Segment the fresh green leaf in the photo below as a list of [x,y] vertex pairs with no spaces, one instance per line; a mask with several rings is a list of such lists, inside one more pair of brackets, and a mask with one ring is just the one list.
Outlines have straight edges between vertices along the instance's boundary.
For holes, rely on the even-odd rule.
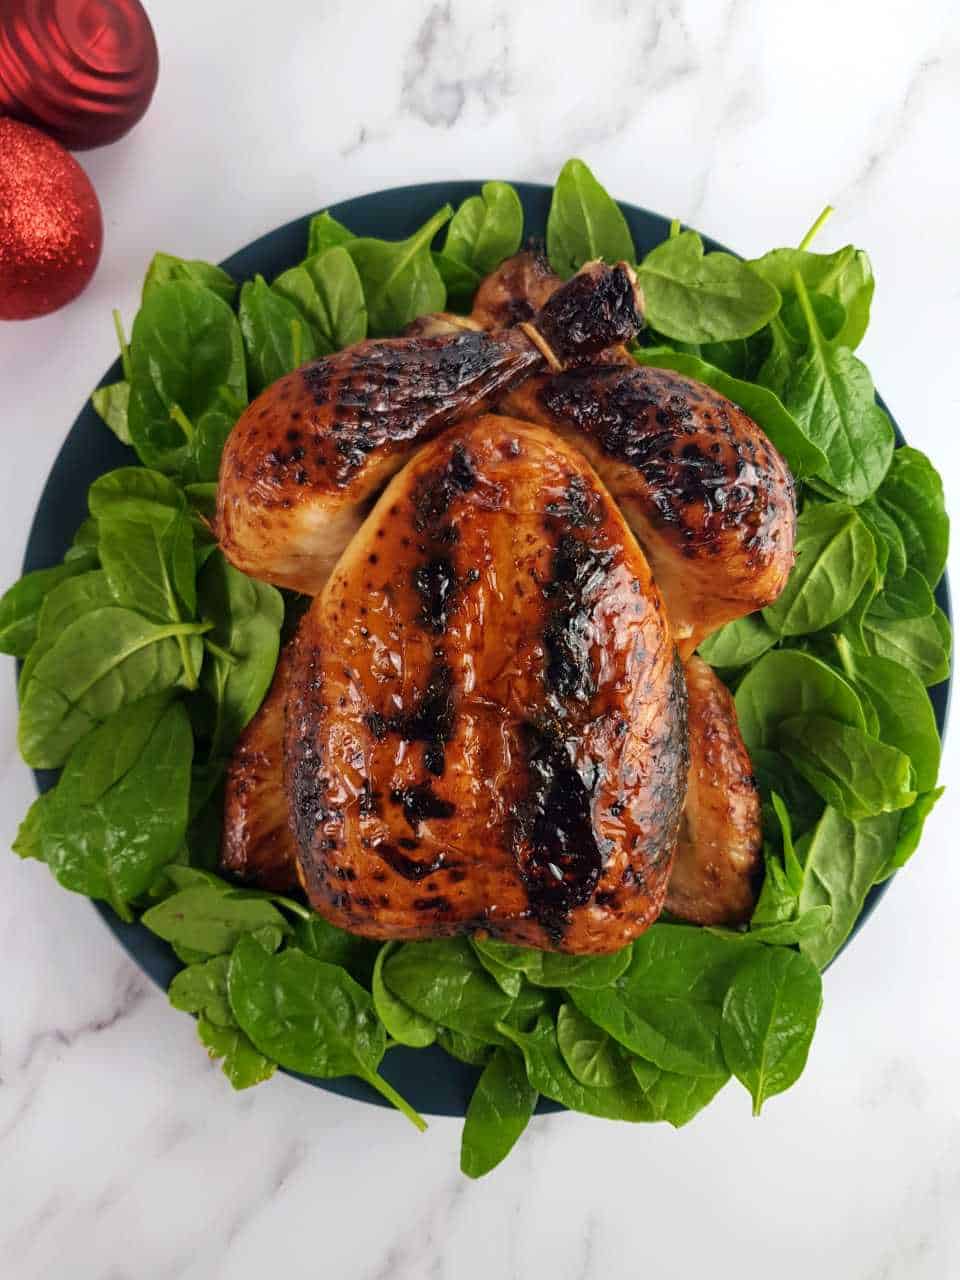
[[729,1079],[729,1071],[713,1076],[688,1076],[666,1071],[634,1057],[630,1063],[631,1069],[653,1112],[653,1118],[658,1121],[664,1121],[678,1128],[688,1123],[712,1100]]
[[898,748],[909,756],[915,773],[917,791],[930,791],[936,784],[940,758],[940,741],[932,705],[920,679],[906,668],[886,658],[856,654],[847,645],[841,649],[845,670],[872,704],[878,715],[879,735],[884,742]]
[[922,574],[911,565],[900,578],[888,574],[884,580],[882,589],[871,603],[869,611],[875,619],[899,620],[931,616],[936,608],[933,592]]
[[446,305],[448,309],[467,314],[471,309],[474,296],[482,278],[479,274],[463,263],[450,258],[444,254],[434,251],[431,255],[435,266],[444,284],[447,295]]
[[122,917],[130,919],[129,903],[147,890],[161,868],[175,857],[184,837],[187,820],[192,739],[185,709],[160,695],[123,708],[76,745],[57,786],[43,806],[39,839],[45,861],[59,882],[68,889],[108,901]]
[[21,822],[12,844],[12,851],[22,858],[45,861],[43,838],[45,814],[55,802],[53,790],[37,796]]
[[872,535],[853,508],[841,502],[805,508],[798,520],[795,548],[796,562],[784,589],[776,602],[763,610],[764,622],[780,636],[804,635],[823,629],[850,610],[875,564],[875,548]]
[[615,1087],[587,1086],[577,1080],[564,1061],[559,1049],[556,1030],[549,1016],[543,1016],[532,1031],[522,1032],[501,1023],[500,1029],[503,1035],[519,1047],[523,1055],[529,1083],[538,1092],[570,1109],[599,1117],[634,1122],[650,1122],[656,1118],[652,1107],[638,1083],[627,1081]]
[[434,1023],[417,1012],[392,993],[383,978],[383,966],[390,953],[399,944],[389,942],[380,947],[372,975],[372,994],[375,1009],[389,1036],[398,1043],[415,1048],[427,1047],[436,1040],[437,1028]]
[[481,964],[494,979],[505,994],[514,999],[519,995],[525,979],[523,970],[503,963],[494,953],[486,951],[478,944],[479,940],[474,936],[469,939]]
[[890,859],[877,875],[878,882],[886,879],[909,861],[918,847],[926,820],[944,791],[943,786],[918,795],[912,806],[904,811],[901,815],[895,846]]
[[800,950],[820,969],[825,968],[847,938],[862,909],[867,893],[888,863],[895,847],[901,819],[899,813],[888,813],[854,823],[829,806],[814,830],[806,855],[804,881],[799,903],[801,914],[814,907],[826,904],[833,908],[829,922],[820,934],[800,940]]
[[239,891],[224,892],[212,885],[199,884],[179,890],[145,912],[141,921],[147,928],[166,941],[209,956],[221,955],[230,952],[241,937],[269,927],[288,935],[292,929],[279,911],[266,899]]
[[366,337],[368,320],[367,308],[361,279],[350,253],[342,247],[333,247],[278,276],[273,285],[274,291],[294,304],[311,327],[317,353],[326,354],[361,341]]
[[726,1063],[752,1096],[754,1115],[759,1115],[764,1101],[790,1087],[799,1077],[805,1065],[822,1002],[821,980],[816,968],[804,955],[783,948],[766,948],[743,965],[734,977],[724,1001],[721,1028],[721,1039]]
[[0,601],[0,651],[21,658],[26,657],[36,639],[41,608],[49,593],[62,582],[86,573],[96,562],[96,557],[88,554],[74,558],[52,568],[37,570],[27,574],[5,592]]
[[228,970],[228,994],[234,1017],[259,1051],[285,1068],[321,1078],[351,1074],[361,1077],[402,1112],[421,1130],[425,1123],[379,1074],[377,1069],[387,1047],[384,1029],[376,1016],[371,996],[341,968],[319,961],[292,947],[272,956],[250,938],[241,938],[235,946]]
[[735,698],[738,720],[745,744],[752,756],[758,747],[776,747],[780,726],[788,718],[804,714],[829,716],[854,728],[865,729],[866,723],[860,701],[851,685],[828,665],[809,654],[794,650],[775,650],[766,654],[751,668],[738,687]]
[[622,260],[633,262],[636,256],[632,238],[625,217],[617,204],[595,178],[586,164],[577,159],[571,159],[563,166],[554,188],[547,222],[546,245],[551,267],[565,280],[587,262],[600,259],[612,265]]
[[460,1167],[464,1174],[473,1178],[482,1177],[506,1158],[524,1131],[535,1109],[538,1096],[536,1090],[529,1083],[522,1057],[514,1051],[501,1048],[495,1051],[477,1083],[467,1109],[461,1143]]
[[773,391],[756,383],[736,378],[698,357],[664,348],[635,347],[632,352],[640,364],[673,370],[711,387],[741,408],[753,418],[784,457],[796,477],[818,474],[826,464],[826,457],[797,421],[787,410]]
[[375,337],[396,333],[422,313],[443,310],[446,294],[444,285],[429,252],[431,243],[439,230],[452,216],[452,208],[446,205],[409,238],[398,243],[364,237],[351,240],[345,246],[357,269],[366,299],[370,334]]
[[487,973],[466,939],[458,938],[403,944],[386,959],[382,972],[384,981],[396,996],[431,1022],[491,1043],[502,1043],[495,1025],[507,1015],[513,1002]]
[[314,216],[310,221],[307,258],[314,257],[333,247],[345,244],[356,237],[329,213],[325,212]]
[[216,479],[216,468],[208,447],[212,440],[221,446],[226,433],[247,402],[246,371],[239,323],[227,303],[208,289],[183,279],[151,287],[135,320],[130,344],[131,384],[128,421],[132,441],[143,463],[160,471],[181,473],[189,480]]
[[98,388],[91,394],[91,402],[95,411],[123,444],[131,445],[132,441],[129,429],[128,414],[130,391],[130,384],[125,380]]
[[749,937],[751,941],[761,942],[767,945],[792,945],[822,932],[829,923],[832,912],[830,905],[823,905],[810,908],[802,914],[791,920],[752,927],[748,933],[740,936]]
[[576,955],[519,947],[486,938],[474,938],[474,947],[482,957],[489,957],[505,968],[520,971],[531,983],[542,987],[571,989],[575,987],[601,988],[610,984],[628,968],[631,958],[630,945],[617,952],[605,955]]
[[616,1087],[631,1078],[629,1059],[614,1039],[595,1025],[572,1004],[563,1003],[557,1013],[557,1041],[562,1056],[570,1071],[581,1084],[593,1087]]
[[697,652],[701,658],[714,668],[734,668],[746,666],[754,662],[777,642],[777,636],[766,623],[761,612],[747,615],[725,625],[701,643]]
[[889,573],[894,578],[902,577],[907,571],[907,559],[904,539],[897,524],[874,496],[860,504],[857,510],[861,518],[867,525],[874,539],[877,553],[877,566],[881,578]]
[[928,617],[889,620],[868,611],[863,621],[863,629],[869,651],[876,656],[886,658],[910,671],[929,687],[948,678],[951,643],[950,627],[942,613],[938,608]]
[[831,254],[817,254],[801,249],[786,248],[774,250],[759,259],[750,262],[751,268],[785,295],[794,293],[794,277],[798,272],[807,288],[838,302],[844,309],[844,326],[832,336],[837,345],[855,349],[864,336],[869,322],[870,306],[874,290],[874,279],[867,254],[851,246],[847,246]]
[[228,752],[239,735],[258,709],[271,684],[277,663],[284,609],[282,596],[274,587],[251,578],[233,568],[218,551],[206,563],[199,580],[199,600],[202,616],[214,624],[206,639],[209,648],[201,676],[201,684],[212,700],[215,709],[211,752],[214,756]]
[[523,209],[515,189],[506,182],[494,181],[483,184],[480,195],[470,197],[463,202],[449,223],[443,249],[444,257],[464,265],[481,277],[491,273],[506,259],[519,250],[523,233]]
[[469,1065],[484,1067],[497,1049],[486,1041],[443,1027],[439,1027],[436,1041],[444,1051],[457,1060]]
[[877,502],[899,529],[904,542],[908,563],[921,572],[931,587],[935,587],[945,568],[949,537],[949,518],[946,512],[941,477],[926,456],[918,450],[905,446],[895,451],[888,471],[877,493]]
[[187,281],[201,286],[215,293],[227,303],[232,305],[238,288],[230,276],[219,267],[201,260],[187,260],[158,251],[152,260],[147,272],[143,288],[143,299],[153,287],[176,281]]
[[309,917],[298,920],[295,927],[296,946],[315,958],[342,967],[362,985],[369,987],[377,957],[381,949],[379,944],[336,927],[314,913],[310,913]]
[[218,1026],[229,1027],[235,1024],[227,993],[227,973],[229,961],[229,955],[217,955],[211,959],[189,965],[174,976],[168,989],[168,997],[172,1006],[179,1010],[203,1015]]
[[649,253],[637,271],[645,302],[645,316],[655,329],[671,338],[693,343],[710,343],[747,337],[760,329],[776,315],[780,304],[779,292],[743,262],[727,253],[715,252],[706,254],[699,234],[688,230],[664,242]]
[[793,765],[827,802],[848,818],[857,820],[908,807],[917,796],[911,786],[912,771],[909,757],[896,748],[879,741],[862,730],[821,715],[802,715],[785,720],[780,727],[777,744]]
[[257,275],[254,280],[245,282],[241,287],[238,317],[246,353],[248,374],[252,393],[256,394],[281,377],[313,359],[318,354],[312,327],[307,323],[298,308],[279,292],[270,288],[262,276]]
[[198,1035],[213,1060],[223,1058],[222,1069],[234,1089],[241,1090],[265,1081],[273,1076],[277,1064],[258,1052],[244,1032],[235,1026],[224,1027],[201,1015],[198,1021]]

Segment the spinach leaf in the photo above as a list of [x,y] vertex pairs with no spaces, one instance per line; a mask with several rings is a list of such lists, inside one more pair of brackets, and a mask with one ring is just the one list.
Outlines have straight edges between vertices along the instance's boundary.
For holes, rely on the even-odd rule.
[[447,257],[444,253],[433,251],[431,256],[444,284],[447,296],[446,303],[447,309],[467,314],[471,309],[473,297],[482,280],[479,274],[463,263]]
[[361,278],[350,254],[343,247],[333,247],[278,276],[273,285],[274,291],[296,306],[311,327],[317,354],[328,354],[363,340],[367,333],[368,314]]
[[764,851],[765,863],[764,878],[751,920],[750,933],[760,935],[766,930],[777,929],[784,925],[792,927],[797,913],[798,891],[791,883],[781,860],[770,847],[766,846]]
[[188,281],[213,291],[228,304],[232,304],[238,288],[232,278],[219,267],[201,260],[187,260],[158,251],[153,257],[144,280],[143,291],[144,300],[153,287],[176,281]]
[[846,939],[861,911],[868,891],[888,864],[895,847],[901,819],[899,813],[888,813],[854,823],[829,806],[814,830],[806,853],[804,881],[799,900],[801,914],[811,908],[825,904],[832,908],[829,924],[818,934],[800,940],[800,951],[820,969],[824,969]]
[[712,1100],[729,1079],[729,1071],[713,1076],[688,1076],[666,1071],[640,1059],[634,1058],[630,1062],[631,1069],[653,1112],[653,1118],[658,1121],[664,1121],[678,1128],[688,1123]]
[[553,191],[546,229],[546,244],[549,260],[555,272],[566,280],[587,262],[600,259],[610,264],[623,260],[633,262],[636,256],[633,241],[625,218],[618,205],[595,178],[587,165],[576,158],[566,162],[558,177]]
[[358,271],[367,305],[370,335],[375,337],[394,334],[422,313],[443,310],[446,293],[444,285],[430,254],[430,244],[439,230],[452,216],[452,208],[447,204],[408,239],[398,242],[367,238],[351,239],[345,246]]
[[773,391],[754,382],[738,379],[695,356],[661,348],[633,347],[633,354],[640,364],[670,369],[709,386],[736,404],[752,417],[787,461],[793,474],[798,478],[820,473],[826,463],[825,455],[781,402]]
[[44,859],[59,882],[71,890],[108,901],[124,919],[131,919],[129,903],[148,889],[159,869],[174,858],[182,843],[187,821],[192,740],[188,719],[181,704],[168,705],[162,694],[123,708],[77,744],[51,797],[42,809],[39,837]]
[[208,884],[198,884],[178,891],[146,911],[141,922],[154,933],[168,942],[208,956],[222,955],[231,951],[239,939],[247,934],[267,930],[266,939],[273,934],[290,935],[291,927],[283,916],[267,899],[240,891],[227,890]]
[[936,803],[944,793],[944,788],[940,787],[919,795],[913,805],[902,813],[893,852],[890,858],[877,875],[877,882],[883,881],[908,862],[918,847],[925,823]]
[[496,982],[503,992],[514,1000],[519,995],[524,983],[524,974],[521,969],[512,967],[504,963],[493,954],[485,951],[478,945],[478,939],[471,935],[470,942],[481,964]]
[[862,730],[821,715],[803,715],[784,720],[778,736],[779,748],[801,774],[827,802],[848,818],[856,820],[908,807],[917,796],[911,788],[912,771],[909,757],[896,748],[879,741]]
[[270,686],[278,660],[280,635],[284,612],[283,598],[274,587],[250,578],[229,564],[220,552],[210,556],[200,576],[199,599],[203,617],[214,624],[205,642],[209,651],[202,670],[201,683],[213,702],[215,710],[212,734],[211,754],[215,756],[229,752],[238,736],[256,712]]
[[602,988],[610,984],[628,968],[631,958],[630,945],[617,952],[605,955],[572,955],[515,946],[487,938],[474,938],[474,947],[481,956],[491,958],[505,968],[519,971],[533,984],[544,987],[570,989],[574,987]]
[[858,729],[866,729],[864,713],[856,693],[849,683],[828,665],[812,655],[796,650],[775,650],[764,655],[748,672],[738,687],[735,697],[738,719],[744,741],[752,757],[757,748],[776,747],[779,728],[784,720],[802,714],[825,715]]
[[399,944],[389,941],[379,949],[372,976],[372,996],[375,1009],[389,1036],[398,1043],[415,1048],[425,1047],[435,1042],[437,1035],[437,1027],[432,1021],[424,1017],[393,994],[383,979],[383,965],[390,953]]
[[871,602],[870,611],[874,618],[896,620],[931,616],[936,608],[933,592],[922,574],[911,566],[899,578],[888,575],[884,579],[882,591]]
[[570,1109],[599,1117],[634,1122],[649,1122],[655,1119],[654,1111],[638,1083],[627,1081],[615,1087],[587,1086],[577,1080],[564,1061],[559,1049],[556,1031],[550,1016],[543,1016],[532,1031],[523,1032],[503,1024],[499,1027],[503,1035],[519,1047],[522,1052],[530,1085],[538,1092]]
[[951,634],[949,624],[941,611],[937,608],[931,616],[891,620],[875,614],[871,608],[863,618],[863,630],[868,650],[875,656],[886,658],[910,671],[928,687],[948,678],[950,667]]
[[715,1076],[725,1071],[718,1037],[722,1001],[734,972],[751,950],[751,944],[734,944],[698,928],[675,925],[655,925],[634,942],[631,968],[609,988],[595,990],[576,988],[569,993],[578,1010],[630,1051],[664,1069],[688,1075]]
[[280,293],[270,288],[262,276],[257,275],[254,280],[245,282],[241,287],[238,318],[246,352],[247,368],[252,393],[257,394],[276,380],[314,358],[317,352],[312,328],[306,323],[298,308]]
[[511,185],[497,180],[483,184],[481,194],[467,198],[460,206],[449,223],[443,249],[444,257],[467,267],[479,277],[492,273],[505,259],[518,252],[523,236],[523,211],[518,195]]
[[663,242],[649,253],[638,270],[638,279],[643,292],[646,318],[655,329],[673,339],[695,343],[710,343],[747,337],[763,327],[776,315],[780,305],[779,292],[743,262],[729,254],[717,252],[705,254],[702,240],[697,233],[689,230]]
[[766,623],[761,613],[753,613],[740,618],[723,626],[700,644],[697,652],[710,666],[717,668],[735,668],[745,666],[757,660],[777,642],[777,636]]
[[790,1087],[799,1077],[805,1065],[822,1002],[821,980],[816,968],[804,955],[782,948],[766,948],[738,969],[724,1001],[721,1028],[721,1041],[728,1066],[749,1091],[753,1099],[753,1114],[759,1115],[764,1101]]
[[842,503],[831,503],[806,508],[798,518],[795,548],[796,562],[780,597],[763,611],[764,622],[780,636],[804,635],[823,629],[851,609],[875,564],[875,547],[871,533],[854,508]]
[[758,375],[759,381],[773,390],[808,435],[826,456],[827,466],[817,473],[834,496],[843,496],[856,505],[876,492],[888,469],[893,452],[893,428],[885,412],[876,404],[872,380],[867,369],[848,348],[832,345],[823,337],[801,279],[796,278],[797,290],[807,323],[808,343],[806,350],[798,359],[786,357],[776,347]]
[[333,247],[340,246],[355,238],[353,234],[327,211],[316,215],[311,219],[308,236],[308,258],[314,257]]
[[906,548],[903,537],[897,524],[878,502],[875,496],[860,504],[857,510],[861,518],[867,525],[874,539],[877,553],[877,567],[881,577],[889,573],[894,577],[902,577],[907,571]]
[[149,694],[171,689],[183,678],[183,666],[176,640],[177,636],[196,636],[207,629],[207,623],[155,624],[128,610],[117,607],[99,607],[78,617],[65,628],[32,668],[23,692],[19,724],[19,746],[24,760],[34,768],[58,768],[83,736],[118,710]]
[[932,705],[920,679],[906,668],[886,658],[856,654],[841,640],[841,654],[845,671],[874,706],[878,717],[879,735],[885,743],[898,748],[909,756],[914,770],[917,791],[928,791],[936,785],[941,746]]
[[168,990],[168,996],[174,1008],[198,1015],[198,1033],[202,1043],[208,1048],[211,1058],[223,1058],[222,1070],[235,1089],[248,1088],[271,1077],[277,1065],[260,1054],[237,1024],[230,1006],[227,991],[228,955],[219,955],[209,960],[192,964],[175,975]]
[[878,504],[894,522],[902,535],[908,562],[922,573],[931,587],[935,587],[945,568],[949,537],[949,519],[946,512],[941,477],[925,455],[918,450],[905,446],[895,451],[888,471],[877,493]]
[[485,1066],[496,1051],[495,1047],[486,1041],[440,1026],[437,1036],[437,1043],[448,1054],[457,1060],[472,1066]]
[[508,1014],[513,1002],[497,985],[480,963],[466,939],[459,938],[403,944],[386,959],[382,971],[383,978],[390,990],[409,1006],[431,1021],[474,1038],[494,1043],[503,1043],[495,1026]]
[[569,1070],[581,1084],[593,1087],[616,1087],[630,1078],[631,1072],[628,1058],[618,1044],[604,1031],[598,1028],[572,1004],[563,1003],[557,1013],[557,1041],[562,1056]]
[[247,1035],[235,1025],[226,1027],[212,1021],[201,1014],[198,1020],[198,1035],[213,1060],[223,1058],[222,1070],[234,1089],[241,1090],[265,1081],[273,1076],[277,1064],[260,1053],[254,1046]]
[[342,967],[363,986],[370,986],[376,960],[381,948],[379,944],[336,927],[311,911],[308,917],[298,920],[295,927],[295,941],[299,948],[315,958]]
[[799,943],[802,939],[821,933],[829,923],[832,912],[830,906],[826,905],[812,907],[796,918],[766,925],[751,926],[749,933],[736,936],[747,937],[752,941],[761,942],[767,945],[791,945]]
[[524,1131],[536,1107],[538,1094],[528,1081],[522,1057],[514,1051],[502,1048],[496,1050],[480,1077],[467,1108],[461,1143],[460,1167],[464,1174],[473,1178],[482,1177],[506,1158]]
[[848,245],[832,254],[821,255],[802,249],[784,248],[771,251],[761,258],[750,262],[751,268],[787,296],[795,290],[795,275],[799,275],[809,291],[815,291],[843,305],[844,323],[832,338],[836,345],[855,349],[864,336],[869,322],[870,306],[874,290],[874,280],[868,256],[862,251]]
[[49,593],[62,582],[85,573],[96,564],[97,555],[86,553],[51,568],[34,571],[25,575],[4,593],[0,601],[0,651],[21,658],[26,657],[36,639],[41,608]]
[[131,381],[128,421],[133,445],[144,464],[162,471],[183,473],[186,479],[215,479],[219,450],[231,425],[247,403],[246,371],[240,327],[228,304],[208,289],[184,279],[151,287],[134,322],[130,347]]
[[21,822],[11,846],[13,852],[23,859],[34,859],[40,861],[45,861],[43,845],[44,815],[54,801],[54,791],[49,791],[36,797]]
[[124,445],[133,445],[129,429],[128,416],[130,384],[125,380],[95,389],[91,396],[92,406],[104,422]]
[[409,1105],[379,1074],[377,1069],[386,1049],[385,1032],[375,1013],[371,996],[341,968],[319,961],[292,947],[271,956],[254,939],[243,937],[235,945],[228,972],[229,1003],[240,1026],[261,1053],[288,1069],[323,1078],[348,1074],[358,1075],[401,1111],[421,1130],[427,1126]]
[[98,571],[87,571],[74,578],[69,578],[51,588],[41,604],[37,624],[36,638],[25,659],[19,682],[19,690],[21,702],[34,669],[58,639],[68,625],[84,614],[105,606],[112,606],[115,602],[104,572]]

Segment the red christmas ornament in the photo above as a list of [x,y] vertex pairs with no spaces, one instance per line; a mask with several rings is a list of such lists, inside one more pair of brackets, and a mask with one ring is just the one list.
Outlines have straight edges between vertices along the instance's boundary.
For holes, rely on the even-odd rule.
[[103,233],[101,210],[96,194],[84,170],[56,141],[17,121],[0,118],[0,320],[27,319],[53,312],[80,293],[94,273],[101,252]]
[[113,142],[133,127],[147,110],[158,76],[158,54],[153,30],[139,0],[0,0],[0,116],[8,115],[40,128],[69,149],[82,150]]

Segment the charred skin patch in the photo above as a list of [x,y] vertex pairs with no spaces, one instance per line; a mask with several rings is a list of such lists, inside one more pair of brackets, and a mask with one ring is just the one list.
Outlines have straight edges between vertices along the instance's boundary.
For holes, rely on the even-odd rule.
[[405,879],[417,882],[443,869],[446,858],[442,852],[429,862],[417,860],[400,851],[396,846],[388,843],[377,845],[375,851],[391,868]]
[[412,575],[413,585],[421,601],[420,620],[437,635],[443,634],[447,628],[448,616],[454,604],[459,588],[457,574],[451,559],[446,556],[434,556],[423,565],[414,570]]
[[523,731],[528,778],[527,796],[515,807],[513,826],[513,846],[518,868],[527,891],[531,912],[555,942],[560,941],[572,911],[589,900],[598,885],[604,861],[591,815],[592,793],[573,764],[567,744],[552,733],[528,724]]
[[438,661],[431,671],[420,699],[410,711],[388,719],[380,717],[386,730],[397,734],[406,742],[424,742],[424,766],[436,777],[442,776],[445,766],[444,746],[452,740],[455,725],[456,711],[452,669],[444,661]]
[[449,819],[455,815],[456,810],[453,804],[436,795],[429,779],[420,783],[391,791],[391,802],[402,807],[405,819],[413,832],[418,833],[422,822],[429,819]]
[[560,538],[552,563],[552,579],[543,589],[544,595],[553,602],[544,631],[544,646],[547,659],[544,672],[545,682],[556,703],[561,704],[571,700],[587,704],[596,691],[596,677],[591,651],[594,642],[593,607],[617,555],[613,550],[597,546],[566,531]]
[[478,482],[473,460],[467,450],[461,443],[455,443],[450,451],[449,458],[443,467],[426,473],[417,481],[413,496],[413,505],[415,516],[415,526],[419,532],[436,528],[446,514],[452,502],[459,496],[471,491]]

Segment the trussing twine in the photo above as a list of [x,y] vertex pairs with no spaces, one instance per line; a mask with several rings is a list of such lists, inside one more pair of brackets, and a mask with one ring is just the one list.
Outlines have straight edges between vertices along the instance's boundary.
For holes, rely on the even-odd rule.
[[536,328],[530,322],[523,322],[518,326],[532,344],[538,349],[553,372],[562,372],[564,367],[550,346]]

